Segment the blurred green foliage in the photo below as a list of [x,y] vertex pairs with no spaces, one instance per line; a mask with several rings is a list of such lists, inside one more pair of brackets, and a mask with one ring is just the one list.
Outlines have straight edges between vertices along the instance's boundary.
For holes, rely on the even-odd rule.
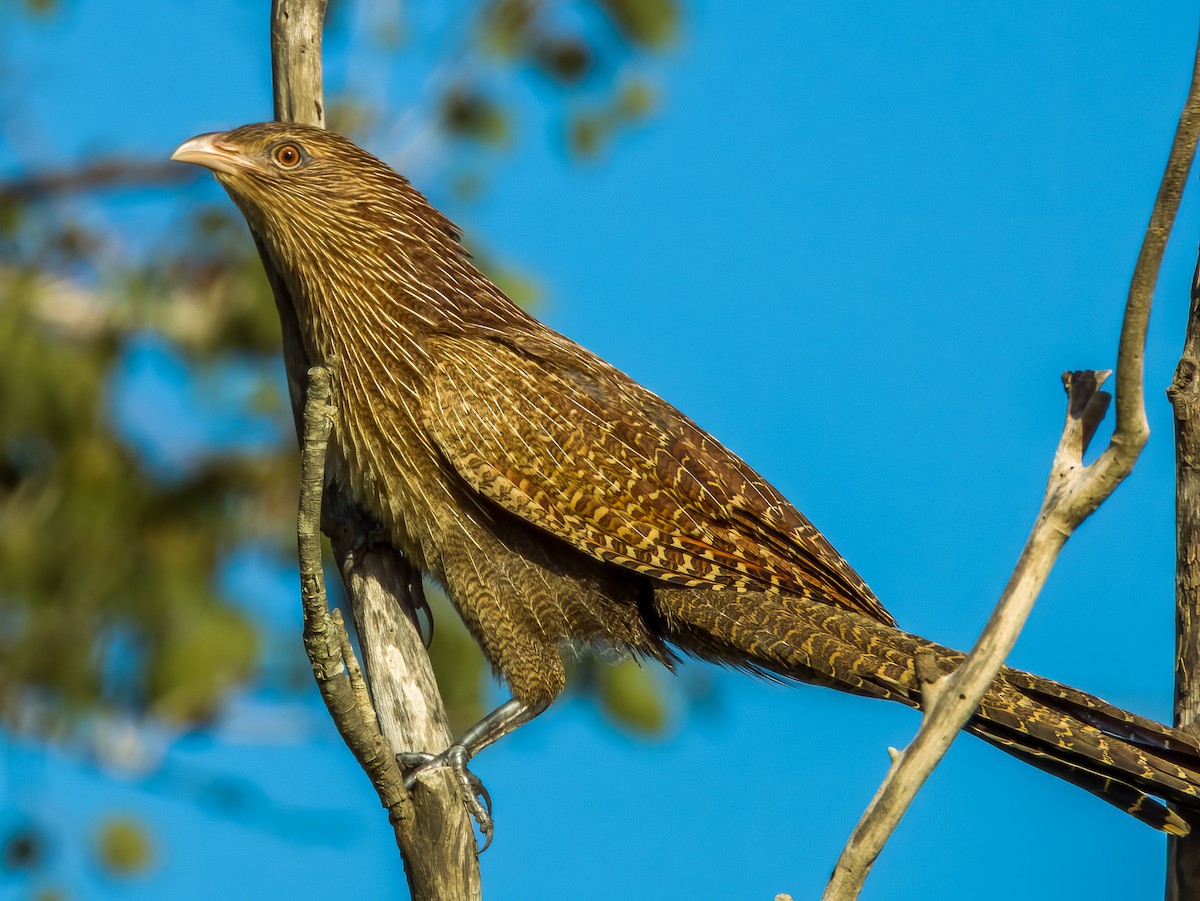
[[602,707],[612,720],[624,727],[637,732],[651,735],[660,733],[667,725],[668,711],[653,670],[634,659],[626,659],[614,664],[597,667],[595,673],[599,699]]
[[669,45],[678,37],[679,14],[675,0],[602,0],[602,4],[624,36],[632,43],[646,48],[661,49]]
[[[257,502],[258,474],[235,456],[214,460],[170,480],[152,479],[109,422],[106,392],[109,373],[121,348],[120,326],[88,326],[83,334],[70,334],[71,326],[46,321],[38,312],[53,290],[28,273],[8,273],[0,287],[0,544],[0,716],[8,727],[34,726],[61,733],[70,717],[115,704],[177,723],[196,722],[211,715],[228,691],[253,670],[256,642],[251,625],[214,592],[214,572],[222,552],[244,537],[244,507]],[[29,696],[36,697],[43,722],[33,724],[23,717]]]
[[136,819],[122,815],[114,815],[105,819],[99,824],[94,837],[94,855],[97,861],[106,872],[116,877],[129,878],[142,875],[153,866],[155,859],[154,843],[146,830]]
[[58,0],[24,0],[24,4],[27,11],[33,15],[44,16],[49,15],[56,11],[58,7]]
[[[508,67],[534,71],[557,87],[564,115],[564,142],[569,152],[579,158],[595,156],[622,130],[640,124],[654,109],[658,100],[651,79],[641,74],[638,63],[650,54],[668,50],[679,37],[680,12],[674,0],[598,0],[570,3],[559,0],[490,0],[481,4],[474,35],[478,52]],[[494,77],[495,68],[468,62],[439,99],[440,125],[454,137],[494,147],[506,147],[513,138],[514,107],[504,94],[505,79]]]
[[[172,735],[210,725],[233,693],[263,684],[313,695],[299,636],[272,636],[247,600],[226,596],[220,570],[247,543],[293,565],[297,456],[282,376],[275,306],[244,224],[231,205],[197,205],[185,191],[161,197],[175,207],[166,239],[132,253],[72,201],[96,187],[81,161],[76,175],[47,188],[35,170],[0,174],[0,729],[103,757],[96,729],[112,719]],[[575,160],[596,156],[622,131],[652,116],[660,101],[646,66],[679,36],[681,15],[674,0],[481,0],[448,64],[451,77],[437,84],[432,116],[445,142],[477,154],[519,148],[523,130],[512,74],[548,81],[563,124],[563,145]],[[198,446],[166,468],[125,432],[114,414],[121,366],[148,336],[183,363],[194,385],[220,384],[231,371],[252,384],[232,400],[239,418],[273,423],[277,441]],[[444,598],[430,595],[436,626],[431,655],[455,730],[476,720],[487,706],[489,675],[481,654]],[[582,664],[573,683],[624,728],[652,734],[667,724],[669,708],[653,673],[629,661],[613,666]],[[119,815],[102,822],[94,834],[93,857],[106,874],[128,876],[144,871],[156,858],[151,837],[138,821]],[[44,865],[49,836],[34,822],[3,837],[1,866],[8,871],[36,871]],[[331,127],[353,134],[383,129],[397,114],[345,96],[330,104]],[[492,259],[478,246],[477,258],[515,300],[529,306],[540,297],[536,280]],[[0,28],[19,15],[51,20],[72,10],[54,0],[0,0]],[[487,188],[476,168],[450,165],[441,176],[464,203]],[[157,162],[132,162],[121,173],[120,184],[141,189],[169,176]],[[402,6],[374,36],[403,48]],[[331,28],[347,27],[342,3],[331,4]],[[292,651],[282,665],[263,650],[281,643]],[[68,897],[58,887],[40,886],[38,898]]]

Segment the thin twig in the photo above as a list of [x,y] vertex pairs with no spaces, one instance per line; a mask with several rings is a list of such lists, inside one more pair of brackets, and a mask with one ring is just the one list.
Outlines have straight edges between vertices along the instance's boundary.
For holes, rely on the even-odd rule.
[[124,188],[138,188],[154,185],[175,184],[198,177],[198,173],[172,163],[153,160],[123,159],[101,159],[74,168],[37,172],[0,181],[0,204],[12,202],[32,202],[75,193]]
[[1109,446],[1094,463],[1084,467],[1082,455],[1108,400],[1097,388],[1108,373],[1073,373],[1063,377],[1069,396],[1067,422],[1056,453],[1042,507],[1003,594],[967,659],[956,671],[925,690],[925,714],[914,741],[894,759],[886,778],[845,846],[823,895],[824,901],[848,901],[858,897],[871,867],[918,790],[974,712],[1010,651],[1064,543],[1077,526],[1104,501],[1131,470],[1148,437],[1143,394],[1144,347],[1153,292],[1164,251],[1193,158],[1200,129],[1200,45],[1192,81],[1131,284],[1119,343],[1116,388],[1116,424]]
[[1138,436],[1148,434],[1145,412],[1143,383],[1145,342],[1153,296],[1166,247],[1187,181],[1200,133],[1200,43],[1198,43],[1189,90],[1183,106],[1165,170],[1131,280],[1118,351],[1114,446],[1136,441]]

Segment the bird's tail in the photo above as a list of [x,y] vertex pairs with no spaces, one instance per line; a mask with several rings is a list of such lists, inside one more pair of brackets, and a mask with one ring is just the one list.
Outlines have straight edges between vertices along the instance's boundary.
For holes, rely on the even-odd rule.
[[[982,701],[967,730],[1016,757],[1091,792],[1155,828],[1177,835],[1188,834],[1191,819],[1200,820],[1200,745],[1178,731],[1119,708],[1073,688],[1005,666]],[[688,653],[727,665],[823,685],[858,694],[894,700],[918,709],[922,707],[921,688],[913,667],[916,655],[924,650],[945,674],[954,670],[966,655],[857,614],[808,599],[768,594],[744,594],[666,587],[655,591],[655,607],[669,642]]]

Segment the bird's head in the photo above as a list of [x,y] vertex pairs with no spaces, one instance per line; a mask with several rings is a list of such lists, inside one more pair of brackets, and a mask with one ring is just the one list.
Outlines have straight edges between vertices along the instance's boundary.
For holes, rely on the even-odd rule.
[[283,123],[257,123],[226,131],[199,135],[178,146],[171,159],[195,164],[210,169],[217,179],[248,213],[309,212],[312,206],[344,206],[367,193],[392,193],[402,180],[390,167],[339,135],[314,127]]
[[420,268],[429,260],[454,258],[462,254],[457,228],[387,164],[333,132],[309,126],[274,122],[246,125],[230,131],[198,135],[178,146],[171,158],[209,168],[242,211],[250,226],[285,275],[298,269],[327,269],[329,265],[368,267],[377,262],[380,272]]

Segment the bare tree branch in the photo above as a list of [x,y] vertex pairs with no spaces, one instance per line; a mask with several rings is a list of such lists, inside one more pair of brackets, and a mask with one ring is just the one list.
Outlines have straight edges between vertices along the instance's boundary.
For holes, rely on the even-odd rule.
[[271,44],[275,113],[276,121],[295,122],[323,127],[325,120],[323,95],[322,42],[327,0],[273,0],[271,11]]
[[[1200,264],[1198,260],[1192,284],[1191,301],[1183,351],[1167,394],[1174,409],[1176,448],[1176,524],[1177,546],[1176,577],[1176,645],[1174,726],[1200,739]],[[1168,847],[1166,901],[1186,901],[1200,896],[1200,834],[1194,833],[1186,837],[1169,839]]]
[[0,204],[15,202],[32,202],[70,194],[103,189],[138,188],[152,185],[175,184],[197,178],[199,174],[170,162],[147,160],[111,158],[93,161],[79,167],[32,173],[0,181]]
[[922,784],[975,711],[1011,649],[1063,545],[1078,525],[1092,513],[1131,471],[1149,435],[1144,402],[1144,349],[1153,293],[1164,252],[1195,151],[1200,125],[1200,54],[1131,283],[1119,342],[1116,387],[1116,424],[1109,446],[1091,465],[1083,465],[1083,454],[1109,399],[1097,389],[1108,373],[1078,372],[1063,375],[1069,398],[1067,421],[1055,456],[1041,509],[1004,592],[969,656],[955,672],[925,686],[925,714],[916,737],[906,750],[896,755],[885,780],[844,847],[823,896],[824,901],[847,901],[857,898],[873,863]]

